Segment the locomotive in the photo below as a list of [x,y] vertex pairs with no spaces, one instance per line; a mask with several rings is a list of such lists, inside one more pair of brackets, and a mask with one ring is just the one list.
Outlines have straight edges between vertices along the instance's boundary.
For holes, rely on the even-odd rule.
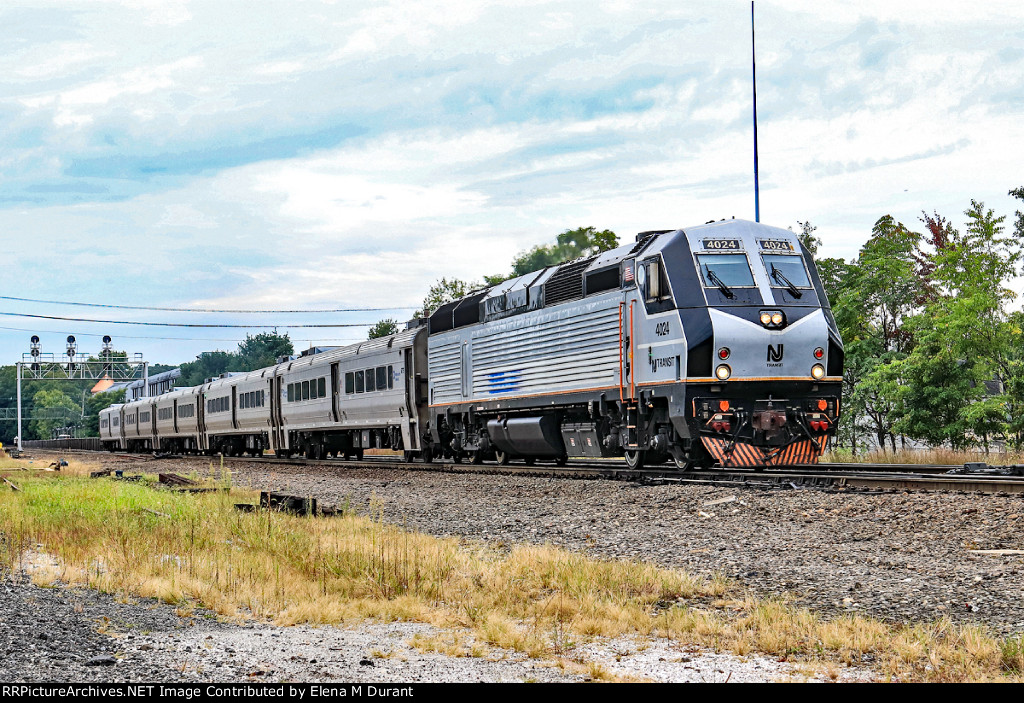
[[[743,220],[728,220],[682,229],[644,232],[625,246],[513,278],[443,305],[399,334],[290,361],[272,367],[108,409],[101,416],[101,435],[107,447],[146,450],[303,453],[307,456],[360,456],[366,447],[404,450],[406,458],[511,461],[566,463],[570,458],[624,457],[630,469],[671,461],[681,470],[711,466],[756,468],[817,461],[839,418],[844,348],[811,256],[793,232]],[[179,407],[195,407],[179,423]]]

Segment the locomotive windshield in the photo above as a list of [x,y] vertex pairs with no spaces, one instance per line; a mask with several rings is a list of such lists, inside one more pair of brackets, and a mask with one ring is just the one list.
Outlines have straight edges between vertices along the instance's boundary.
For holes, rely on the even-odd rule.
[[763,258],[764,264],[770,280],[773,287],[800,288],[807,288],[811,287],[802,257],[790,255],[764,254]]
[[754,282],[747,258],[744,254],[698,254],[697,259],[705,287],[754,287]]

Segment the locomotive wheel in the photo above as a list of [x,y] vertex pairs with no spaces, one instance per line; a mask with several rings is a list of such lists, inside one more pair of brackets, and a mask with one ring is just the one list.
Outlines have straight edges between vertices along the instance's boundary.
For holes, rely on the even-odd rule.
[[510,458],[509,453],[499,450],[495,450],[495,456],[496,460],[499,465],[508,465]]
[[629,469],[642,469],[644,466],[645,452],[638,450],[626,450],[624,454],[625,461]]

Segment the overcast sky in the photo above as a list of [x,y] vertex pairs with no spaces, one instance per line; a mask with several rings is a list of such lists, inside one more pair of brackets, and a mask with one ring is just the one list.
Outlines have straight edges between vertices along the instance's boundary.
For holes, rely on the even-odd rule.
[[[404,320],[441,275],[471,280],[508,270],[514,254],[580,225],[612,229],[626,242],[642,230],[684,227],[723,217],[754,219],[749,2],[597,2],[170,2],[48,2],[0,3],[0,227],[4,235],[0,296],[124,305],[290,309],[405,306],[410,309],[335,315],[177,314],[0,301],[0,312],[155,322],[233,323],[361,323],[391,316]],[[884,213],[920,229],[919,213],[937,211],[961,227],[972,197],[1011,219],[1018,205],[1006,192],[1024,184],[1024,10],[1019,2],[760,2],[756,3],[761,222],[786,227],[808,219],[818,227],[826,256],[852,257]],[[154,362],[180,363],[207,349],[233,349],[246,332],[47,321],[0,315],[0,363],[19,361],[33,331],[43,336],[44,351],[62,353],[66,334],[77,334],[83,351],[98,351],[100,334]],[[291,330],[297,348],[365,338],[365,327]]]

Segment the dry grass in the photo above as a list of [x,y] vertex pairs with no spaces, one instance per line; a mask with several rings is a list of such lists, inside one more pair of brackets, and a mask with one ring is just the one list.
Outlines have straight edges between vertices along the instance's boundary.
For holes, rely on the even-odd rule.
[[[83,478],[94,467],[77,463],[60,474],[24,475],[21,492],[0,491],[0,568],[24,571],[36,562],[49,566],[38,580],[79,583],[126,598],[153,597],[175,605],[182,614],[201,606],[227,617],[252,617],[282,623],[334,624],[367,618],[426,622],[447,630],[445,635],[414,638],[413,647],[460,656],[482,656],[495,647],[537,657],[570,658],[577,643],[596,636],[662,636],[684,643],[742,655],[758,652],[805,662],[820,669],[869,661],[885,677],[901,680],[1019,680],[1024,674],[1024,646],[1019,639],[1001,641],[976,628],[955,626],[945,620],[930,625],[892,626],[855,615],[828,620],[780,601],[746,598],[723,578],[704,579],[637,561],[602,561],[548,546],[516,546],[506,551],[408,532],[374,517],[308,518],[270,512],[242,513],[232,506],[254,495],[239,491],[186,495],[141,484]],[[581,664],[592,679],[607,680],[608,672]]]
[[853,455],[848,449],[832,450],[822,455],[820,461],[824,463],[860,463],[905,464],[961,465],[968,462],[984,462],[996,465],[1024,463],[1024,454],[1017,452],[1000,453],[994,450],[988,454],[978,451],[959,451],[943,448],[931,448],[929,449],[912,449],[892,451],[874,450]]

